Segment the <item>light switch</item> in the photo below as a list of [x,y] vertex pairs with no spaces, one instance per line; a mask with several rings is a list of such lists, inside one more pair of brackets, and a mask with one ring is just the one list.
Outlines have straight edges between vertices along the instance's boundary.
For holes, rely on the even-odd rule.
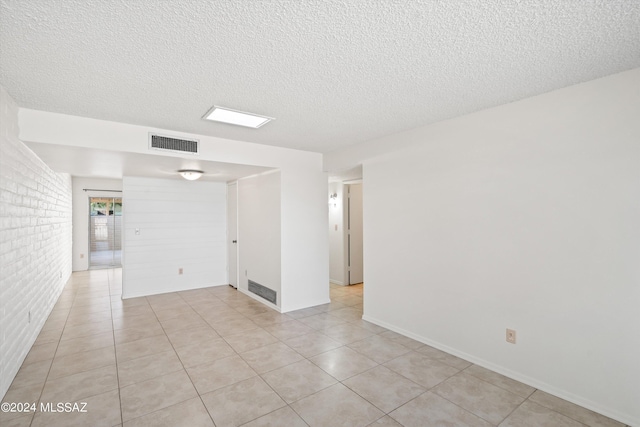
[[338,229],[338,225],[336,223],[335,225],[335,231],[339,230]]

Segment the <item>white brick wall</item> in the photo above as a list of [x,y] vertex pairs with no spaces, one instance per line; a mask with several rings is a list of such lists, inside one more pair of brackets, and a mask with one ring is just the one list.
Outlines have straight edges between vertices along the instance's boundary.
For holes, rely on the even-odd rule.
[[[0,87],[0,345],[0,396],[4,396],[69,277],[71,272],[72,218],[71,205],[71,179],[69,175],[55,173],[18,139],[18,107],[4,89]],[[29,311],[31,311],[31,321],[29,324]]]

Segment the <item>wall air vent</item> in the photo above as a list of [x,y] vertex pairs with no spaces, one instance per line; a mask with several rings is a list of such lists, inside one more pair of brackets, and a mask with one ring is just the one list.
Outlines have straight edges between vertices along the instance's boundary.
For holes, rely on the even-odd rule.
[[253,293],[274,304],[277,304],[277,292],[251,280],[248,280],[248,290]]
[[166,136],[150,133],[149,136],[149,148],[154,150],[169,151],[192,154],[198,154],[199,150],[199,140],[182,139]]

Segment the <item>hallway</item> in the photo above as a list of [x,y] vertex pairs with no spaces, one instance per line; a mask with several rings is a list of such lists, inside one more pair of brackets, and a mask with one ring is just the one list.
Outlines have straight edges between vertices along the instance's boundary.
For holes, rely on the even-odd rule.
[[73,273],[3,402],[87,402],[86,413],[0,413],[2,426],[225,426],[229,425],[274,426],[417,426],[449,424],[475,426],[615,426],[621,424],[391,331],[361,320],[363,284],[347,287],[331,285],[332,303],[281,315],[228,286],[217,287],[125,300],[121,300],[121,268]]

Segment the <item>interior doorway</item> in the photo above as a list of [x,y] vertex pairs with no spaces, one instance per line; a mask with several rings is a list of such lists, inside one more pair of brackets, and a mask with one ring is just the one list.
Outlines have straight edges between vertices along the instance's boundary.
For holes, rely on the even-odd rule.
[[335,181],[329,183],[329,242],[330,282],[335,285],[345,286],[363,283],[364,279],[363,256],[363,185],[361,179],[357,182],[351,182],[347,183]]
[[363,274],[363,208],[362,183],[346,185],[347,195],[347,283],[351,285],[363,283],[364,279]]
[[89,234],[90,238],[89,259],[89,268],[93,269],[121,267],[122,247],[122,198],[100,197],[89,197]]

